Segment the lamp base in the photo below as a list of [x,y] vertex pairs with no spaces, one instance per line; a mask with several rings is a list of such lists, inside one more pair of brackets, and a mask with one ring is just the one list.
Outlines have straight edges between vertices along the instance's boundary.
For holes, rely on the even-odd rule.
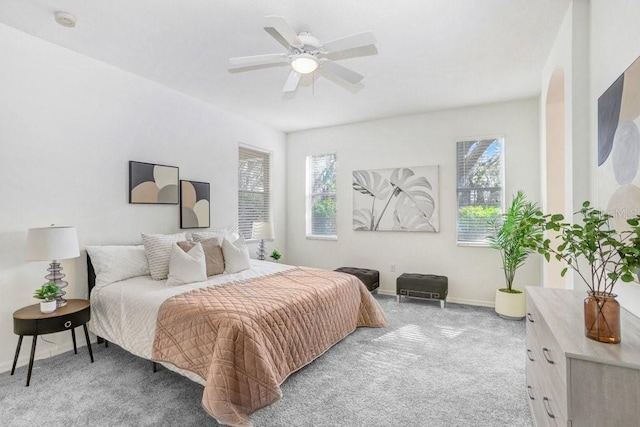
[[262,261],[266,260],[266,251],[265,244],[264,240],[261,240],[259,244],[258,250],[257,253],[257,259]]
[[59,308],[67,305],[67,300],[62,296],[63,295],[66,295],[66,292],[62,291],[61,290],[62,294],[62,295],[61,295],[56,296],[56,306]]
[[67,305],[67,301],[64,297],[66,291],[62,290],[68,286],[68,282],[62,279],[67,276],[62,272],[62,267],[60,263],[55,260],[53,260],[47,270],[51,273],[45,276],[48,281],[42,285],[44,286],[52,282],[56,284],[60,289],[59,293],[56,297],[56,303],[57,307],[62,307]]

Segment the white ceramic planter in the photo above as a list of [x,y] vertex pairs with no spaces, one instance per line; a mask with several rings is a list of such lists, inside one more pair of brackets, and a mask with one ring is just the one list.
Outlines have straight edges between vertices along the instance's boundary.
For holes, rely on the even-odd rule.
[[41,313],[46,314],[52,313],[56,310],[57,306],[57,304],[56,300],[52,300],[54,301],[41,301],[40,304],[40,309]]
[[503,292],[498,289],[496,291],[495,306],[495,310],[497,314],[504,318],[516,320],[519,320],[525,317],[526,313],[526,307],[525,294],[524,292],[514,293]]

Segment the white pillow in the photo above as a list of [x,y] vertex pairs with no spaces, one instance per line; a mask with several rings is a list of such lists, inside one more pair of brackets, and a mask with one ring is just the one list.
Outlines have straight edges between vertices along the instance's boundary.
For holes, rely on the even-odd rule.
[[127,279],[133,277],[149,275],[149,266],[143,245],[136,246],[88,246],[85,248],[89,256],[96,275],[95,285],[104,285]]
[[225,263],[225,271],[228,273],[236,273],[250,268],[250,258],[248,249],[242,236],[240,236],[234,243],[225,238],[222,244],[222,250]]
[[175,242],[186,240],[185,232],[170,235],[156,234],[141,234],[145,250],[149,265],[150,275],[155,280],[161,280],[167,278],[169,271],[169,264],[172,246]]
[[202,246],[198,241],[187,253],[174,242],[171,248],[168,279],[166,285],[171,286],[203,281],[207,279],[206,264],[206,257]]
[[191,237],[193,241],[200,241],[211,238],[218,238],[221,245],[224,238],[228,238],[233,241],[239,238],[238,230],[237,226],[232,226],[220,229],[216,229],[208,231],[197,231],[191,232]]
[[198,242],[209,239],[213,238],[217,239],[220,245],[221,245],[224,238],[227,232],[209,231],[211,232],[191,232],[191,241]]

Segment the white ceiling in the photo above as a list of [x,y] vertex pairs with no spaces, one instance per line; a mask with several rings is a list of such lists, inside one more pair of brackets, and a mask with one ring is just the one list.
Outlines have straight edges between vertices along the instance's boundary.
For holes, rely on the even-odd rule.
[[[0,22],[250,118],[286,132],[407,114],[536,96],[540,93],[540,74],[570,0],[224,0],[0,0]],[[288,73],[287,65],[237,73],[229,72],[228,58],[286,51],[263,28],[265,15],[283,15],[296,31],[309,30],[323,42],[370,29],[377,38],[377,55],[343,59],[339,63],[365,76],[362,89],[356,93],[322,77],[304,80],[293,97],[283,95],[281,90]],[[70,12],[78,18],[77,26],[70,30],[54,22],[54,11]]]

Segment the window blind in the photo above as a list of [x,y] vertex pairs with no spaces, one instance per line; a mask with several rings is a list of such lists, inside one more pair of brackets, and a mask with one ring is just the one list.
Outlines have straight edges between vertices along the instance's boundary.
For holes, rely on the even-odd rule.
[[320,236],[333,237],[337,236],[336,216],[337,212],[336,207],[336,153],[331,154],[313,155],[307,157],[307,192],[306,215],[306,237]]
[[491,138],[457,142],[457,241],[461,243],[486,244],[486,237],[493,232],[489,224],[490,220],[501,214],[503,210],[503,138]]
[[240,234],[247,240],[251,238],[252,226],[255,221],[270,222],[270,183],[271,153],[243,146],[239,146],[238,181],[238,229]]

